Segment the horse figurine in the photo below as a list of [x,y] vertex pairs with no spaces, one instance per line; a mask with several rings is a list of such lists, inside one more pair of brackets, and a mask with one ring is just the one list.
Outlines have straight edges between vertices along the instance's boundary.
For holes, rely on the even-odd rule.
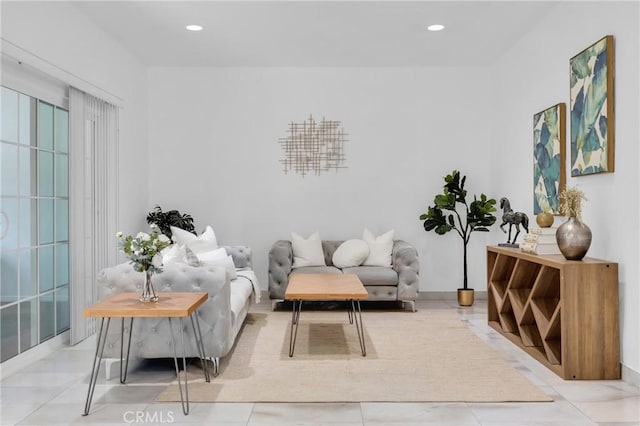
[[[500,206],[503,210],[502,221],[500,228],[504,233],[508,233],[504,228],[508,223],[509,227],[507,245],[515,244],[515,242],[520,232],[520,224],[528,233],[528,226],[529,220],[527,215],[522,212],[515,212],[511,209],[509,200],[505,197],[500,199]],[[516,233],[512,241],[511,239],[511,231],[514,224],[516,228]]]

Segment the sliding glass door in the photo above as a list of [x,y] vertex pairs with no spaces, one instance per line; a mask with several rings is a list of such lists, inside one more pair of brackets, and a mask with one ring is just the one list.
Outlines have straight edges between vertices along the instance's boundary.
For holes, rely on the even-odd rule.
[[5,361],[69,329],[70,318],[69,295],[69,113],[65,109],[7,88],[1,88],[0,156],[0,361]]

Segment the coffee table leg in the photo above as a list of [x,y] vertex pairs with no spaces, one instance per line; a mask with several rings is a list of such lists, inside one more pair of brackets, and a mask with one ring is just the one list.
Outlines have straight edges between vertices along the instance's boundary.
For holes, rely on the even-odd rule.
[[126,382],[130,350],[131,340],[133,329],[132,330],[133,322],[133,317],[130,318],[129,329],[129,335],[126,355],[126,359],[123,372],[123,358],[124,336],[124,323],[125,319],[124,316],[121,320],[121,335],[120,368],[120,383],[123,384]]
[[350,303],[350,301],[347,301],[347,306],[348,314],[349,324],[353,324],[353,319],[355,312],[353,303]]
[[[210,378],[208,370],[206,366],[204,344],[202,338],[198,315],[195,311],[190,317],[192,326],[194,333],[203,371],[206,382],[210,382]],[[194,321],[194,315],[196,319],[194,323]],[[196,329],[196,323],[197,325],[197,332]]]
[[[355,323],[362,352],[362,356],[366,356],[366,350],[364,338],[365,338],[361,314],[360,300],[355,300],[357,301],[352,300],[351,303],[353,310],[353,316],[355,320]],[[356,317],[356,307],[357,306],[358,314]]]
[[100,330],[98,335],[96,349],[89,385],[83,416],[87,416],[89,413],[91,403],[93,396],[98,375],[108,332],[110,322],[110,318],[107,318],[106,328],[104,316],[101,321]]
[[[292,321],[291,323],[290,338],[289,357],[292,357],[294,352],[297,335],[300,313],[302,304],[302,300],[293,300]],[[297,309],[295,308],[297,303]]]
[[182,360],[183,360],[184,381],[185,393],[186,399],[183,395],[182,387],[179,370],[177,356],[177,352],[174,333],[172,325],[171,317],[169,317],[169,324],[171,331],[173,347],[174,347],[174,362],[177,376],[182,408],[184,414],[187,415],[189,414],[189,404],[188,385],[188,381],[186,365],[186,351],[184,343],[184,339],[183,322],[181,317],[180,319],[180,326],[181,340],[183,352]]

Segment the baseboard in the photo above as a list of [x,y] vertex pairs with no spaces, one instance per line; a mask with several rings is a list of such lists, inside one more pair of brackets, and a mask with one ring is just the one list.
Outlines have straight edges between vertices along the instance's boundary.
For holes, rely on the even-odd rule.
[[640,387],[640,372],[634,370],[622,364],[621,367],[621,377],[624,382],[628,383],[637,387]]
[[69,332],[68,330],[52,338],[31,348],[20,354],[1,363],[0,366],[0,380],[4,380],[11,375],[21,370],[26,369],[30,366],[33,366],[36,362],[61,348],[69,345]]
[[[418,300],[457,300],[457,291],[445,292],[429,291],[427,292],[419,292],[418,296]],[[477,300],[487,300],[487,291],[477,291],[477,289],[474,293],[474,298]]]

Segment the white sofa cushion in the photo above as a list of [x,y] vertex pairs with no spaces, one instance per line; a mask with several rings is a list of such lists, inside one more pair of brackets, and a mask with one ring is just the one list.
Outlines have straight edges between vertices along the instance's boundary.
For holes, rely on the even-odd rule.
[[394,230],[391,230],[377,237],[373,235],[373,233],[366,228],[363,233],[363,240],[368,244],[370,251],[368,256],[362,264],[366,266],[378,266],[391,267],[392,263],[392,257]]
[[306,239],[295,233],[292,233],[293,268],[312,266],[326,266],[324,255],[322,248],[322,243],[318,232],[315,232]]
[[368,244],[364,240],[354,239],[343,242],[335,251],[332,258],[332,263],[339,268],[352,267],[361,265],[369,255],[370,249]]
[[163,265],[168,265],[173,263],[177,263],[186,264],[187,262],[185,248],[185,246],[181,244],[173,244],[161,250]]
[[162,261],[163,266],[170,265],[175,263],[180,264],[186,264],[190,266],[199,266],[200,264],[198,258],[188,247],[183,244],[172,244],[171,246],[167,247],[161,251]]
[[[224,248],[220,248],[210,252],[202,253],[197,255],[200,262],[203,266],[206,265],[221,266],[225,268],[230,279],[233,280],[237,278],[237,274],[235,266],[232,257],[228,255]],[[222,250],[223,254],[221,256],[219,250]]]
[[178,244],[183,244],[190,248],[196,255],[200,253],[211,251],[218,248],[217,240],[213,229],[209,224],[201,235],[197,236],[189,232],[179,228],[171,226],[172,236],[173,241]]
[[223,247],[209,251],[197,253],[196,255],[201,262],[210,262],[223,259],[228,256],[227,251]]

